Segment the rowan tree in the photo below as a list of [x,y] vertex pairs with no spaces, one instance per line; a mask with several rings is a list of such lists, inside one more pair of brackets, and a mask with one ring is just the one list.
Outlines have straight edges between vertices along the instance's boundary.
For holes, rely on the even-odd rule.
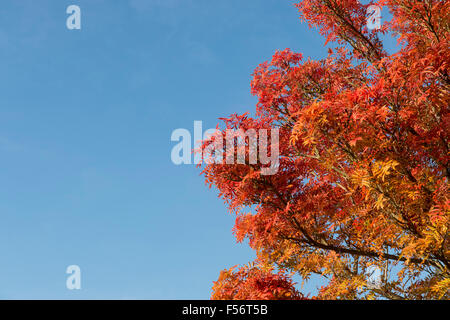
[[[279,165],[277,174],[261,175],[262,164],[228,164],[221,162],[205,164],[202,171],[208,184],[217,188],[231,212],[237,215],[234,232],[238,241],[247,240],[258,256],[252,267],[224,270],[213,286],[212,299],[297,299],[302,297],[289,277],[296,273],[307,281],[315,273],[327,282],[313,299],[448,299],[450,286],[449,224],[450,220],[449,184],[450,172],[449,158],[450,94],[449,63],[450,2],[440,0],[382,0],[371,3],[390,10],[392,17],[377,30],[367,30],[367,6],[356,0],[303,0],[296,4],[302,20],[336,46],[321,60],[312,60],[290,50],[277,51],[270,61],[259,65],[254,72],[251,85],[252,93],[258,97],[255,116],[236,114],[224,119],[225,129],[279,128]],[[399,39],[399,50],[390,55],[384,50],[380,35],[391,34]],[[377,282],[371,281],[370,272],[378,268],[380,275]],[[213,137],[203,142],[204,149],[214,141]],[[249,142],[244,139],[243,145],[248,152]]]

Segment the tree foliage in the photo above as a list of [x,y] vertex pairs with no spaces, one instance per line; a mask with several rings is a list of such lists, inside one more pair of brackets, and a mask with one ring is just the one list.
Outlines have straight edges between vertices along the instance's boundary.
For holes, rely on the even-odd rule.
[[[393,17],[378,30],[368,30],[366,26],[367,7],[356,0],[304,0],[296,4],[302,20],[336,45],[324,59],[315,61],[289,50],[277,51],[270,61],[259,65],[253,74],[252,93],[259,98],[255,117],[234,115],[224,119],[226,128],[279,128],[279,171],[273,175],[262,175],[260,164],[206,164],[202,171],[208,184],[217,188],[231,211],[237,214],[234,232],[238,241],[247,240],[258,256],[254,266],[223,271],[213,287],[213,299],[302,299],[289,276],[296,273],[307,281],[315,273],[327,282],[313,299],[448,299],[450,286],[449,220],[450,216],[449,187],[450,170],[449,138],[450,116],[449,42],[450,2],[440,0],[381,0],[371,4],[388,7]],[[389,55],[383,48],[380,36],[386,34],[397,36],[401,46],[396,53]],[[376,268],[380,273],[379,281],[371,281],[370,272]],[[203,143],[204,149],[212,139]]]
[[300,300],[305,299],[302,294],[295,289],[293,281],[281,271],[275,274],[269,269],[264,270],[253,265],[238,268],[234,267],[227,270],[221,271],[218,281],[214,282],[212,299],[233,300]]

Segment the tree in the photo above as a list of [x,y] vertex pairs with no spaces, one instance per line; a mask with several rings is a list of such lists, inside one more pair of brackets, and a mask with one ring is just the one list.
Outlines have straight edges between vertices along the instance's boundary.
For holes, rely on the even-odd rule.
[[[450,286],[449,218],[450,214],[449,189],[450,167],[449,163],[450,93],[449,64],[450,2],[438,0],[381,0],[370,4],[388,7],[393,18],[376,31],[366,28],[367,6],[356,0],[302,0],[297,5],[301,20],[320,30],[320,34],[336,44],[336,48],[329,50],[326,58],[315,62],[289,50],[277,51],[271,60],[258,66],[253,74],[252,93],[259,98],[254,117],[234,115],[224,119],[225,128],[217,130],[259,128],[279,129],[279,168],[275,175],[261,175],[263,165],[250,163],[228,164],[224,162],[206,163],[202,172],[209,187],[215,186],[231,211],[237,215],[234,231],[238,241],[247,240],[257,254],[257,259],[251,268],[225,270],[214,284],[212,299],[301,298],[289,276],[296,273],[306,280],[313,274],[319,275],[327,282],[314,299],[448,299]],[[398,52],[390,55],[384,50],[379,35],[389,33],[397,36],[401,47]],[[214,136],[202,143],[205,150],[218,137]],[[247,138],[239,142],[248,152],[250,145]],[[378,270],[378,281],[372,281],[372,270]]]

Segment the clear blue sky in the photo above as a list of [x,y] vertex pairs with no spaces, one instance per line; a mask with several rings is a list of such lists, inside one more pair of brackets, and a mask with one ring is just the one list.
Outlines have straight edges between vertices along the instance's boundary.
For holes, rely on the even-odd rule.
[[[276,49],[291,48],[313,58],[325,57],[322,37],[298,20],[298,15],[290,0],[28,0],[2,0],[0,9],[0,298],[7,299],[128,299],[209,299],[212,284],[221,269],[253,260],[254,254],[246,245],[237,245],[231,231],[235,217],[230,214],[215,190],[209,190],[194,165],[175,166],[170,158],[172,131],[177,128],[192,130],[194,120],[202,120],[206,128],[215,127],[218,117],[254,110],[255,98],[250,95],[251,73],[258,64],[270,58]],[[80,5],[82,12],[82,30],[66,29],[66,7],[72,4]],[[79,265],[82,273],[82,289],[69,291],[66,287],[66,267],[73,264]]]

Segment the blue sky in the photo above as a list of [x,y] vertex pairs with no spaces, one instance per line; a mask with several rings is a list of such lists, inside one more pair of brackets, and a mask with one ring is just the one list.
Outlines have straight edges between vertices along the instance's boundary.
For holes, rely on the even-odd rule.
[[[291,0],[69,0],[2,0],[0,11],[0,299],[209,299],[212,282],[223,268],[251,261],[255,255],[247,246],[237,244],[231,232],[235,217],[230,214],[215,190],[208,189],[194,165],[175,166],[170,159],[170,152],[175,143],[170,141],[172,130],[179,128],[193,129],[193,120],[202,120],[205,128],[215,127],[218,117],[254,110],[255,98],[250,95],[251,73],[258,64],[270,58],[276,49],[291,48],[313,58],[325,57],[326,50],[318,33],[300,22]],[[79,265],[82,273],[82,290],[66,289],[66,267],[73,264]],[[80,6],[82,14],[82,30],[66,29],[66,8],[73,4]]]

